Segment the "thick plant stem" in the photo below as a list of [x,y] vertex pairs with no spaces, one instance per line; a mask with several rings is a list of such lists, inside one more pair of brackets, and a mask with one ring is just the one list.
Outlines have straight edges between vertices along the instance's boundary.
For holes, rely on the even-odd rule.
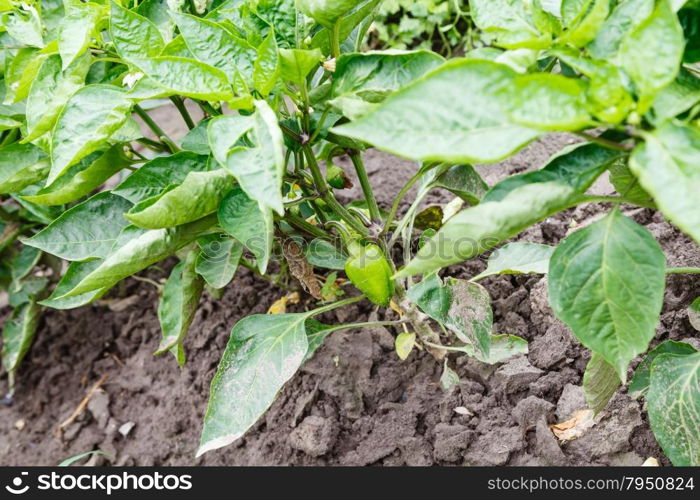
[[633,149],[633,146],[628,146],[606,139],[602,137],[592,135],[585,132],[574,132],[574,134],[591,142],[596,143],[607,148],[616,150],[620,151],[629,152]]
[[378,205],[363,162],[360,153],[356,151],[350,152],[350,157],[355,168],[365,199],[367,203],[371,219],[375,222],[381,222],[381,216]]
[[304,151],[308,166],[312,175],[316,189],[321,197],[333,212],[334,212],[357,232],[363,236],[368,236],[368,229],[344,207],[338,202],[329,190],[327,186],[313,152],[308,144],[303,146]]
[[173,103],[182,117],[188,128],[191,130],[195,128],[195,124],[188,111],[186,107],[182,98],[178,96],[173,96],[170,98]]
[[154,133],[160,141],[168,147],[173,154],[181,150],[152,119],[145,110],[138,105],[134,105],[134,111]]
[[675,267],[673,268],[667,268],[666,273],[669,274],[700,274],[700,268],[696,267]]
[[332,54],[333,58],[337,60],[341,54],[340,33],[341,23],[340,19],[334,24],[331,37],[331,44]]
[[326,239],[330,239],[330,235],[322,229],[310,223],[303,218],[289,212],[285,216],[285,220],[294,226],[303,231],[310,234],[310,235]]

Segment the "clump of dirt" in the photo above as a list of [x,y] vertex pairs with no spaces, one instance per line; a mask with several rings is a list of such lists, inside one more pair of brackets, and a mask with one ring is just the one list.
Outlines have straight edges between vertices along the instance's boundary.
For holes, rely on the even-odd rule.
[[[551,431],[548,424],[564,421],[586,406],[580,384],[589,356],[566,327],[554,317],[547,302],[546,279],[540,276],[491,277],[482,282],[491,294],[496,332],[519,335],[530,341],[529,353],[491,367],[466,356],[449,356],[448,364],[460,375],[460,384],[444,391],[439,383],[442,367],[428,352],[414,351],[406,362],[399,360],[394,351],[394,334],[383,327],[334,333],[283,390],[272,407],[246,435],[231,446],[194,459],[208,396],[209,384],[234,323],[249,314],[263,313],[284,291],[242,269],[221,300],[203,299],[186,344],[188,364],[181,370],[171,357],[152,357],[159,340],[155,289],[130,279],[111,295],[111,306],[91,306],[72,311],[47,311],[34,345],[20,370],[14,406],[0,408],[0,462],[4,465],[52,465],[69,456],[99,448],[109,455],[90,458],[90,464],[150,465],[639,465],[650,455],[665,460],[650,431],[642,402],[632,400],[622,388],[598,418],[592,429],[576,440],[561,444]],[[689,276],[671,275],[656,341],[697,339],[684,309],[700,292],[700,281]],[[630,210],[627,214],[648,227],[661,242],[671,265],[700,265],[696,245],[651,210]],[[605,212],[605,206],[584,206],[550,218],[519,236],[520,240],[556,245],[575,225],[586,224]],[[371,151],[366,157],[371,181],[378,187],[380,203],[385,209],[416,166]],[[479,168],[491,183],[512,173],[540,167],[552,153],[574,140],[568,136],[554,136],[532,146],[505,164]],[[358,303],[323,317],[327,323],[361,321],[378,315],[367,303]],[[57,426],[73,413],[90,386],[104,374],[109,376],[77,419],[57,435]],[[466,279],[486,268],[483,257],[449,268],[445,274]],[[429,196],[425,204],[444,203],[451,198],[444,191]],[[359,196],[358,187],[342,194],[347,200]],[[1,379],[0,392],[6,389],[6,379]],[[165,276],[156,270],[153,277]]]

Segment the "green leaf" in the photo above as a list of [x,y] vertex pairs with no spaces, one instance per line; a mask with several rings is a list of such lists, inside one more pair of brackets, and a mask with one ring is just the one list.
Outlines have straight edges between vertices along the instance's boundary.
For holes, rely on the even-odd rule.
[[158,56],[164,49],[165,43],[159,29],[149,20],[133,11],[125,9],[113,1],[111,5],[110,30],[110,36],[120,56],[124,59],[131,62],[145,58]]
[[311,317],[309,313],[296,314],[255,315],[244,318],[233,327],[229,341],[211,385],[210,398],[205,418],[200,447],[197,455],[231,444],[245,433],[269,407],[286,382],[295,374],[304,359],[308,349],[305,321]]
[[608,18],[601,27],[592,43],[587,47],[591,54],[597,59],[612,59],[617,55],[621,44],[626,35],[632,31],[651,15],[654,8],[655,0],[627,0],[618,4]]
[[40,318],[41,307],[32,301],[23,305],[14,311],[11,318],[5,321],[3,333],[2,363],[5,370],[9,373],[14,373],[29,349],[37,329]]
[[221,202],[218,212],[219,223],[224,230],[251,251],[256,258],[258,268],[262,274],[266,271],[271,252],[274,233],[273,219],[271,211],[248,197],[246,193],[239,187],[235,187]]
[[691,324],[696,330],[700,331],[700,297],[697,297],[691,304],[688,308],[688,317]]
[[17,51],[16,55],[5,63],[4,78],[7,91],[3,103],[8,105],[20,102],[26,98],[30,90],[31,85],[39,70],[45,58],[51,54],[32,48],[25,48]]
[[652,14],[642,23],[625,37],[621,43],[619,56],[621,66],[634,81],[639,97],[639,112],[644,113],[649,109],[657,93],[675,80],[680,68],[685,45],[683,31],[678,18],[667,0],[659,0]]
[[484,196],[481,202],[499,201],[504,199],[509,193],[522,186],[538,183],[555,182],[570,186],[580,193],[584,193],[604,171],[621,159],[626,157],[627,153],[614,150],[593,143],[584,143],[570,146],[551,157],[547,164],[541,169],[526,173],[511,176],[496,184]]
[[651,195],[645,191],[629,168],[627,163],[623,162],[614,162],[610,168],[609,180],[619,194],[620,193],[626,199],[640,206],[656,209],[656,206]]
[[211,152],[208,140],[208,126],[211,119],[208,118],[201,121],[191,130],[187,134],[183,139],[181,145],[183,149],[189,151],[202,155],[209,155]]
[[66,103],[74,93],[84,85],[84,80],[90,66],[90,56],[82,57],[64,71],[62,70],[61,57],[53,54],[44,60],[31,86],[27,99],[26,109],[27,133],[22,142],[32,141],[52,130],[61,111]]
[[65,273],[49,297],[39,302],[40,305],[55,309],[62,310],[78,308],[95,301],[99,299],[107,293],[109,287],[96,290],[72,297],[60,298],[77,286],[82,280],[101,265],[103,261],[102,258],[85,262],[71,262],[68,267]]
[[660,210],[677,226],[700,243],[700,213],[697,209],[696,199],[700,188],[700,133],[696,128],[669,123],[645,136],[646,141],[635,149],[630,160],[629,166],[641,185],[653,198]]
[[42,295],[49,281],[46,277],[29,276],[17,282],[12,284],[8,291],[8,304],[16,310],[29,303],[36,301],[40,295]]
[[255,88],[263,97],[267,97],[272,91],[280,75],[280,68],[278,48],[274,30],[270,30],[269,34],[257,49],[257,58],[255,59],[253,73],[253,83]]
[[119,195],[135,204],[159,194],[169,186],[182,184],[189,173],[196,172],[208,172],[210,168],[207,156],[197,154],[192,152],[184,151],[168,156],[156,158],[146,163],[128,177],[118,186],[111,191]]
[[185,260],[177,264],[173,269],[163,289],[163,293],[158,308],[158,317],[162,332],[162,337],[156,355],[171,351],[176,357],[180,366],[184,366],[184,352],[182,345],[192,323],[204,288],[204,282],[196,272],[195,267],[198,252],[190,251]]
[[346,107],[347,100],[364,102],[370,110],[373,103],[381,102],[388,95],[420,77],[444,63],[444,59],[435,53],[427,51],[384,51],[376,52],[344,54],[338,59],[336,69],[334,73],[331,94],[332,98],[331,103],[348,117],[355,119],[359,115],[350,112]]
[[685,70],[681,70],[675,81],[666,87],[657,94],[653,104],[654,121],[658,125],[687,111],[700,102],[700,80],[692,74]]
[[158,229],[178,226],[201,218],[217,211],[220,203],[226,194],[233,188],[235,181],[228,171],[223,169],[213,171],[189,173],[180,185],[152,198],[147,199],[133,207],[124,217],[135,225],[149,229]]
[[[567,28],[559,42],[570,44],[576,47],[583,47],[596,38],[597,33],[607,18],[610,11],[610,0],[562,0],[562,15]],[[574,19],[567,19],[571,14],[570,6],[573,6],[574,14]]]
[[700,352],[690,355],[680,356],[665,354],[658,356],[652,366],[650,387],[647,399],[647,405],[651,427],[657,440],[666,455],[675,466],[700,466],[700,428],[697,424],[697,417],[700,413]]
[[233,92],[225,73],[219,69],[201,62],[181,57],[167,56],[161,56],[147,59],[141,59],[132,63],[159,85],[168,90],[181,95],[195,99],[200,99],[214,101],[228,101],[233,99]]
[[487,163],[500,161],[538,137],[540,132],[510,122],[504,110],[508,97],[504,91],[512,85],[517,74],[507,66],[483,60],[454,60],[410,84],[389,97],[375,109],[358,120],[332,129],[334,133],[367,142],[382,150],[412,159],[426,161],[442,161],[450,163]]
[[472,17],[475,25],[488,33],[495,35],[497,45],[508,48],[526,47],[531,48],[545,48],[550,44],[551,40],[549,35],[539,33],[537,29],[528,4],[519,0],[471,0],[469,5]]
[[470,259],[494,247],[535,223],[557,212],[576,205],[583,199],[571,186],[556,182],[545,182],[520,186],[499,201],[483,202],[476,206],[464,210],[448,220],[436,235],[427,240],[414,259],[395,275],[396,279],[419,274],[427,274],[452,264]]
[[29,239],[25,240],[25,244],[33,246],[53,255],[72,261],[80,261],[97,258],[103,258],[107,256],[121,231],[129,222],[122,216],[132,206],[130,202],[109,192],[102,192],[66,211],[44,229]]
[[44,42],[42,32],[42,25],[37,8],[27,6],[27,9],[17,10],[0,15],[0,23],[10,36],[22,45],[26,45],[40,48],[44,47]]
[[313,266],[328,269],[339,270],[343,270],[348,257],[347,255],[337,248],[331,243],[325,240],[317,238],[311,241],[305,249],[305,259]]
[[505,274],[546,274],[548,271],[550,259],[555,247],[540,244],[521,242],[515,242],[506,245],[496,251],[489,257],[487,269],[483,272],[471,279],[471,281],[477,281],[486,277],[491,276]]
[[97,290],[110,287],[125,278],[132,275],[173,254],[193,241],[216,222],[212,216],[185,225],[174,228],[154,230],[144,230],[129,226],[124,229],[120,238],[115,244],[113,250],[96,269],[82,279],[79,284],[59,298],[73,297]]
[[247,195],[252,199],[282,215],[284,214],[282,188],[285,165],[284,158],[284,142],[275,113],[265,101],[255,101],[256,111],[253,117],[253,126],[247,136],[253,147],[242,146],[233,148],[228,152],[224,166],[234,175]]
[[35,204],[52,206],[70,203],[88,195],[129,164],[129,160],[125,157],[121,146],[115,146],[104,152],[96,152],[84,158],[78,163],[70,168],[48,187],[43,188],[34,194],[22,197]]
[[639,364],[635,370],[634,375],[628,387],[628,393],[632,395],[644,395],[649,390],[652,368],[653,364],[657,357],[663,354],[682,355],[689,355],[698,352],[693,346],[685,342],[665,341],[649,352]]
[[251,116],[239,115],[222,115],[211,119],[208,128],[208,140],[211,151],[214,157],[221,166],[226,165],[226,161],[229,151],[236,146],[242,146],[246,144],[243,140],[245,136],[254,126],[254,121]]
[[528,341],[522,338],[514,335],[503,335],[497,334],[491,336],[489,356],[485,356],[474,349],[470,343],[459,347],[451,347],[450,350],[460,351],[484,363],[491,365],[500,363],[516,355],[527,355],[528,351]]
[[304,14],[327,28],[332,28],[339,19],[346,16],[363,3],[363,0],[297,0],[297,8]]
[[503,92],[507,96],[504,100],[506,110],[513,121],[521,125],[547,130],[578,130],[591,124],[592,120],[587,109],[585,89],[581,81],[554,74],[539,73],[519,76]]
[[58,117],[52,136],[51,157],[52,165],[48,180],[48,185],[52,183],[72,165],[91,153],[103,147],[107,139],[123,125],[129,116],[132,105],[125,92],[117,87],[106,85],[89,85],[78,90],[68,101]]
[[415,346],[416,342],[416,333],[402,332],[396,337],[395,342],[395,350],[397,355],[402,361],[407,359]]
[[407,293],[408,297],[433,319],[455,333],[461,341],[473,345],[478,353],[484,356],[488,356],[489,352],[493,319],[489,293],[478,284],[453,278],[446,278],[444,284],[436,274],[431,274],[409,289]]
[[296,49],[279,49],[280,69],[280,75],[285,81],[289,81],[299,86],[304,85],[307,77],[312,70],[316,69],[323,58],[323,55],[319,49],[310,50]]
[[26,187],[43,179],[48,173],[50,166],[46,153],[39,148],[31,144],[22,144],[14,143],[7,146],[0,148],[0,193],[16,193],[22,190]]
[[446,189],[453,193],[472,205],[477,205],[488,190],[488,186],[474,168],[470,164],[454,165],[441,174],[432,184],[435,187],[441,187]]
[[62,61],[62,70],[67,69],[76,58],[84,53],[88,48],[92,38],[96,36],[97,26],[102,17],[104,12],[102,6],[95,3],[85,2],[78,7],[72,7],[68,9],[65,16],[61,20],[58,27],[58,44],[60,57]]
[[10,264],[10,270],[12,279],[14,282],[18,282],[28,275],[33,269],[39,260],[42,254],[40,250],[27,245],[23,245],[18,253],[13,258]]
[[663,302],[666,261],[660,246],[648,230],[622,215],[617,209],[603,219],[569,235],[556,249],[550,261],[548,287],[551,306],[555,314],[570,327],[582,344],[604,357],[615,369],[622,382],[626,381],[628,364],[636,356],[646,350],[654,334]]
[[205,63],[221,70],[227,75],[229,82],[234,82],[236,75],[240,74],[246,82],[252,82],[253,66],[257,56],[256,50],[244,40],[233,35],[220,25],[210,20],[196,17],[191,15],[174,13],[173,16],[182,35],[189,49],[196,58]]
[[594,352],[586,368],[583,379],[583,385],[585,397],[588,407],[597,415],[605,408],[612,397],[621,385],[621,381],[614,367],[606,361],[604,357]]
[[95,450],[87,452],[69,458],[61,462],[56,466],[61,467],[69,467],[74,463],[89,456],[94,455],[102,455],[108,457],[108,455],[100,450]]
[[446,357],[443,364],[443,372],[440,378],[440,382],[442,389],[446,391],[453,387],[460,385],[460,380],[459,375],[448,366],[448,360]]
[[[357,7],[339,20],[339,41],[347,40],[357,44],[357,39],[361,39],[369,28],[369,21],[375,11],[381,0],[362,0],[358,3]],[[315,48],[320,48],[324,54],[331,54],[331,46],[332,28],[327,28],[319,31],[312,38],[311,46]],[[351,36],[355,40],[348,40]]]
[[212,235],[204,240],[203,244],[200,243],[201,250],[197,256],[196,265],[196,272],[203,277],[207,284],[216,289],[221,289],[228,285],[233,278],[237,270],[244,248],[242,244],[235,240],[230,238],[223,238],[217,235]]

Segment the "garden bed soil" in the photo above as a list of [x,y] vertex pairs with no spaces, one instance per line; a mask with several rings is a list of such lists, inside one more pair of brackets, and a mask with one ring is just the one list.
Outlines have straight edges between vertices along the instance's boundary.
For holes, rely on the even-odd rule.
[[[243,438],[230,446],[195,458],[210,383],[234,323],[249,314],[266,312],[269,306],[286,292],[242,269],[219,301],[204,297],[186,342],[188,364],[181,370],[172,357],[152,357],[161,336],[156,314],[157,296],[152,285],[128,279],[109,296],[109,303],[68,311],[46,311],[34,345],[20,368],[13,405],[0,408],[0,465],[54,465],[66,458],[98,448],[108,455],[89,458],[87,464],[145,465],[639,465],[650,456],[667,464],[650,430],[643,404],[620,390],[586,433],[574,441],[560,444],[548,424],[564,421],[585,405],[580,385],[589,354],[553,315],[547,303],[545,278],[541,276],[503,276],[483,281],[492,296],[496,332],[519,335],[530,341],[529,353],[492,367],[466,357],[450,356],[449,364],[460,376],[460,384],[446,391],[439,384],[442,367],[429,353],[415,350],[405,362],[395,355],[393,333],[381,328],[335,332],[286,386],[273,406]],[[700,292],[700,280],[676,274],[669,278],[663,313],[655,341],[699,338],[687,320],[686,307]],[[700,265],[697,246],[660,216],[648,210],[627,209],[627,213],[654,233],[662,244],[671,265]],[[416,166],[372,151],[366,156],[370,178],[379,191],[380,204],[386,208]],[[535,144],[507,162],[479,169],[490,184],[507,175],[540,167],[550,155],[574,139],[566,136],[553,136]],[[557,244],[575,224],[586,224],[603,214],[607,206],[584,206],[550,218],[519,236],[522,241]],[[377,313],[364,301],[323,317],[325,322],[360,322]],[[102,376],[108,377],[80,415],[59,433],[56,428],[72,414],[91,386]],[[449,268],[448,275],[467,278],[486,267],[482,258]],[[430,196],[426,203],[444,203],[452,198],[445,191]],[[358,188],[341,194],[347,201],[360,195]],[[610,187],[603,180],[595,188],[604,194]],[[166,271],[149,271],[151,278],[162,279]],[[7,390],[7,378],[0,379],[0,393]],[[297,309],[313,305],[308,301],[293,307]]]

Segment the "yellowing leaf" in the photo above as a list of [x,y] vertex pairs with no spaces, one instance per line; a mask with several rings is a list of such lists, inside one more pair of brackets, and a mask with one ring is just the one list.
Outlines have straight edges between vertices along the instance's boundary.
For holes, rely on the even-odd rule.
[[401,360],[406,360],[415,346],[416,334],[414,333],[406,333],[406,332],[398,335],[395,341],[395,346],[396,352],[398,356]]

